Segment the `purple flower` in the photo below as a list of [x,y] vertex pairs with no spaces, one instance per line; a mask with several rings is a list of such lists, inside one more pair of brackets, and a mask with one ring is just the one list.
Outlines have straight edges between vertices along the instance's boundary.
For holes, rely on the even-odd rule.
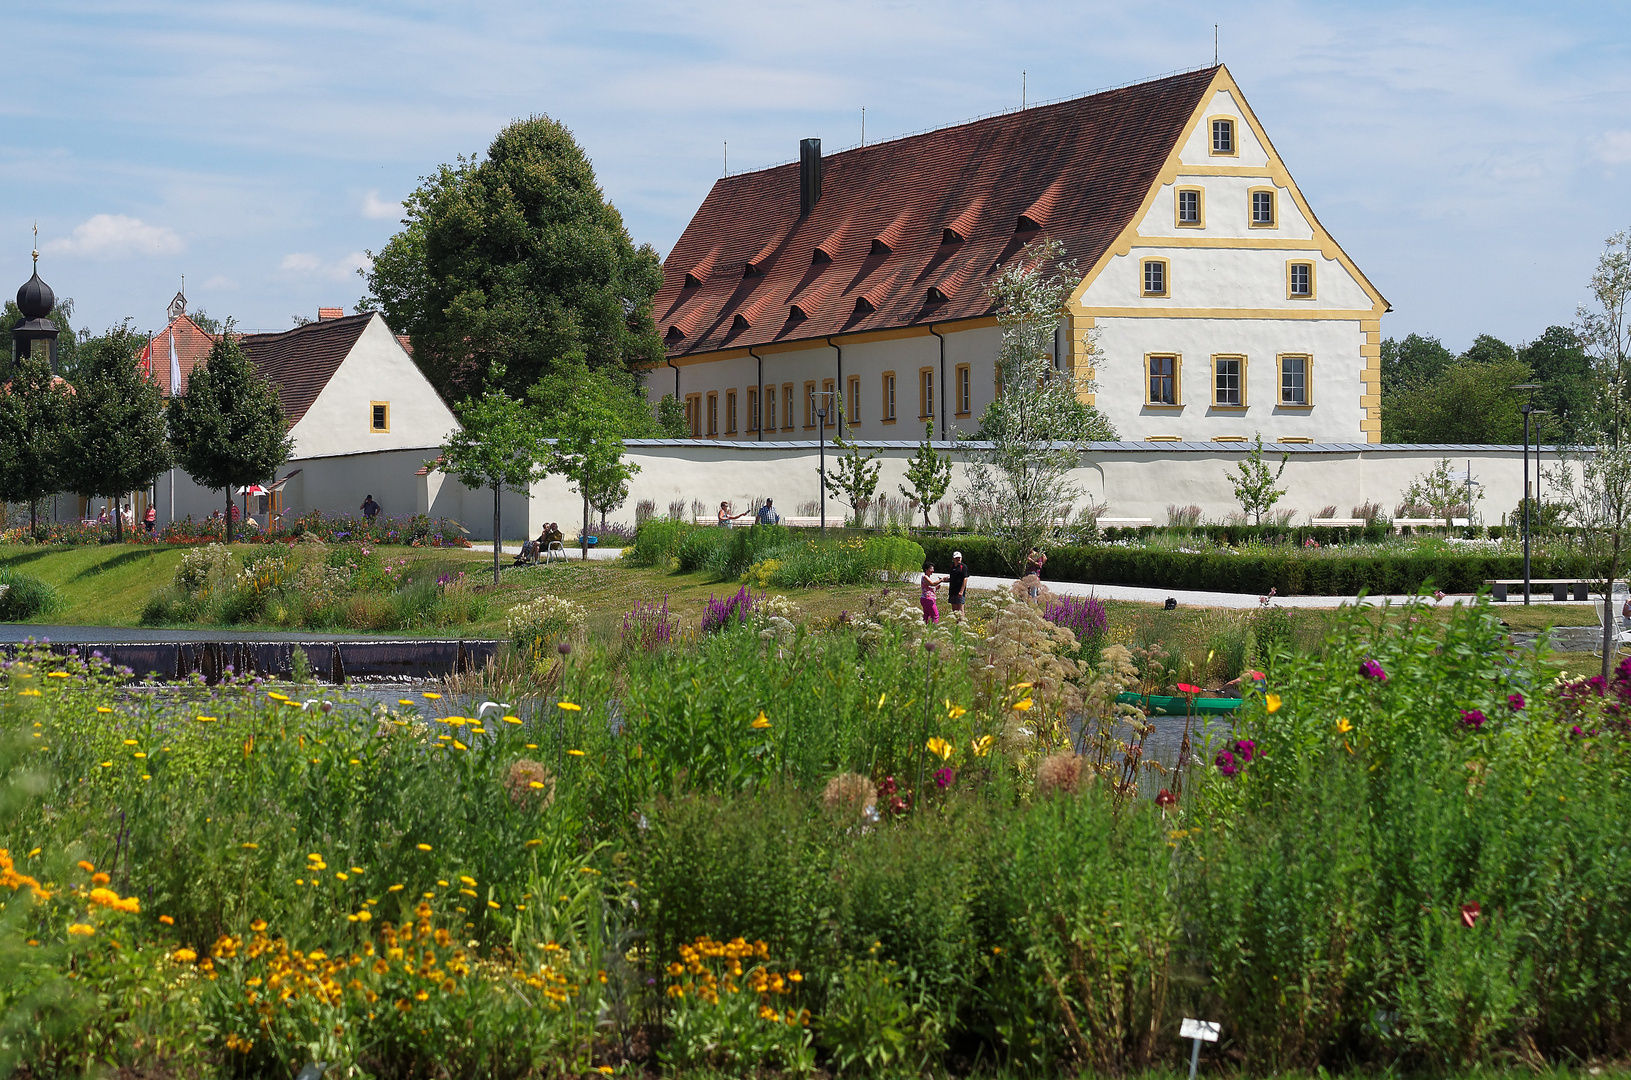
[[1460,711],[1460,721],[1461,725],[1473,731],[1479,731],[1486,721],[1486,717],[1480,710],[1476,709]]
[[937,786],[942,789],[949,787],[953,780],[955,774],[953,769],[949,767],[942,767],[935,772],[934,777]]
[[1360,664],[1360,675],[1372,679],[1378,682],[1386,682],[1388,677],[1379,663],[1373,659],[1368,658]]
[[1571,735],[1577,738],[1583,735],[1582,729],[1577,725],[1571,727]]
[[1525,707],[1526,703],[1524,696],[1519,692],[1515,692],[1507,696],[1507,703],[1510,709],[1514,711],[1520,711]]
[[1105,633],[1108,626],[1107,614],[1099,601],[1092,597],[1058,596],[1050,601],[1044,612],[1044,618],[1053,624],[1071,629],[1080,643]]
[[1215,758],[1214,763],[1225,777],[1232,777],[1238,773],[1239,769],[1234,754],[1225,749],[1219,751]]
[[1247,739],[1234,742],[1233,751],[1239,758],[1242,765],[1251,763],[1255,755],[1255,741]]

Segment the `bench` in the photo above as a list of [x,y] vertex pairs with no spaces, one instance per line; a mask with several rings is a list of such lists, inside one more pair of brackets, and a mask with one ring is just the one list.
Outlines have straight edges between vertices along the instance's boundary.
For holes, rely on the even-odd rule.
[[1311,525],[1318,527],[1364,527],[1370,523],[1365,519],[1357,518],[1334,518],[1311,518]]
[[1470,525],[1470,518],[1452,518],[1447,520],[1443,518],[1394,518],[1391,523],[1393,530],[1401,532],[1406,528],[1429,528],[1464,527]]
[[[1542,586],[1549,587],[1554,601],[1561,602],[1568,600],[1571,587],[1574,594],[1573,599],[1582,601],[1588,600],[1591,586],[1589,582],[1574,578],[1560,579],[1530,578],[1531,590]],[[1491,586],[1493,599],[1502,603],[1508,599],[1509,589],[1515,587],[1521,596],[1524,579],[1485,579],[1484,584]]]
[[1149,518],[1126,518],[1106,517],[1102,516],[1096,519],[1096,524],[1100,529],[1119,528],[1139,528],[1153,526],[1153,520]]

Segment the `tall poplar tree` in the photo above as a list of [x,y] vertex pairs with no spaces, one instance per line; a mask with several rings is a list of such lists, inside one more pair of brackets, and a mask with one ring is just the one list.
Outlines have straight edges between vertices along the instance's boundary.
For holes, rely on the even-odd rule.
[[232,489],[271,479],[292,453],[293,447],[278,394],[266,379],[257,372],[236,341],[229,324],[202,366],[193,369],[185,394],[173,398],[167,411],[171,441],[177,462],[202,486],[224,491],[226,504],[226,540],[233,542]]
[[40,500],[64,489],[62,462],[70,448],[65,437],[68,421],[70,390],[67,384],[55,376],[43,353],[19,358],[11,370],[11,378],[0,391],[0,500],[29,503],[31,536],[38,537],[38,505]]
[[[84,495],[117,498],[148,486],[174,463],[165,426],[163,399],[158,386],[141,373],[137,354],[147,339],[126,323],[86,342],[78,354],[78,378],[69,402],[67,432],[75,452],[64,457],[63,485]],[[115,540],[123,541],[123,513],[115,514]]]

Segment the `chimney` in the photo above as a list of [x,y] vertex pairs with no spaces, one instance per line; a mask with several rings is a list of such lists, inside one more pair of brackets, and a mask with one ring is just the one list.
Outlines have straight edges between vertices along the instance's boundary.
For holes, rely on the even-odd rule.
[[325,321],[342,318],[344,315],[344,311],[343,307],[319,307],[318,312],[318,321]]
[[821,197],[822,171],[821,143],[819,138],[805,138],[800,142],[800,217],[808,216]]

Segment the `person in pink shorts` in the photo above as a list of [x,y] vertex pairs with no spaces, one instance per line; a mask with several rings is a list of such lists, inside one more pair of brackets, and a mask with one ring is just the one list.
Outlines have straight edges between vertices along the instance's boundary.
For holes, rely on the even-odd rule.
[[942,578],[935,578],[933,574],[934,567],[932,562],[925,562],[920,580],[921,590],[921,603],[924,621],[933,624],[938,624],[937,588],[948,579]]

